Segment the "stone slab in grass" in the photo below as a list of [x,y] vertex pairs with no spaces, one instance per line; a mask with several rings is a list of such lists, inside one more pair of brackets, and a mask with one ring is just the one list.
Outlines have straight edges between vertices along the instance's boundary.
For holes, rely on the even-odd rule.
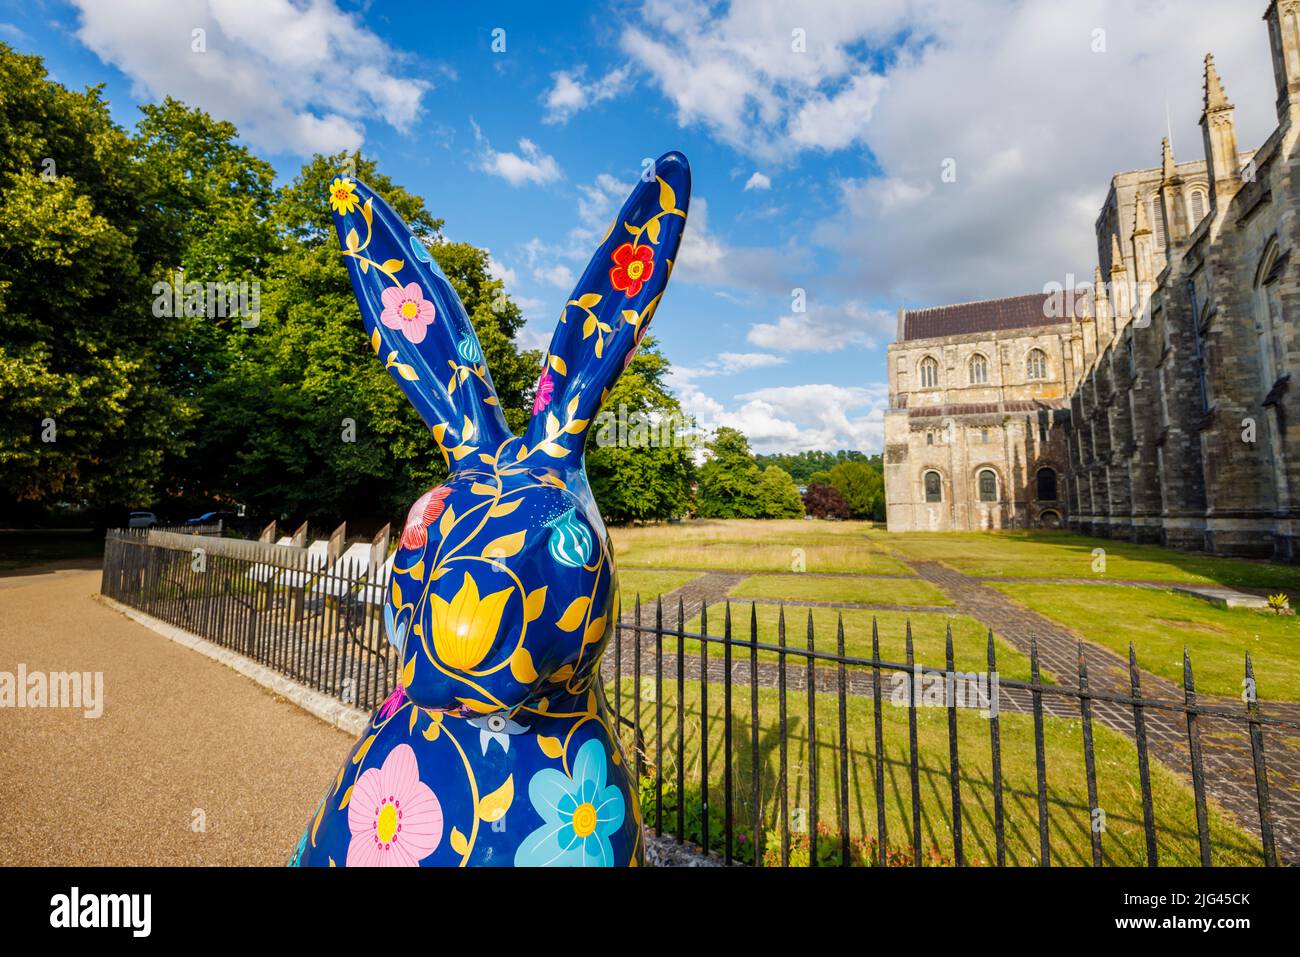
[[803,574],[771,574],[750,576],[733,588],[729,594],[734,598],[775,600],[842,602],[869,604],[923,606],[948,606],[952,603],[937,586],[920,579],[878,578],[863,576],[815,576]]
[[[868,610],[844,609],[845,656],[867,658],[871,657],[871,632],[873,616],[878,626],[881,660],[899,663],[906,662],[906,624],[911,621],[915,661],[930,668],[945,668],[946,626],[952,623],[955,666],[960,671],[987,672],[987,627],[971,617],[936,613],[874,612]],[[834,654],[837,649],[837,612],[835,608],[789,606],[786,610],[786,646],[806,650],[809,613],[813,621],[815,650]],[[995,636],[995,647],[999,674],[1006,679],[1030,680],[1029,658]],[[769,604],[756,604],[759,643],[778,644],[780,607]],[[732,602],[733,638],[749,640],[750,606],[743,602]],[[723,606],[709,606],[708,635],[724,636]],[[787,668],[806,668],[806,659],[787,654]],[[686,623],[684,631],[699,634],[702,628],[699,615]],[[759,650],[761,661],[778,661],[781,656],[775,651]],[[676,637],[664,638],[664,655],[676,652]],[[698,654],[699,641],[688,639],[685,643],[686,654]],[[721,645],[710,645],[710,657],[722,655]],[[1044,672],[1044,683],[1052,682],[1052,675]],[[748,654],[744,649],[733,650],[733,654]]]
[[1300,618],[1250,610],[1222,608],[1194,597],[1160,589],[1119,586],[1016,583],[1000,583],[993,586],[1021,604],[1126,658],[1130,641],[1134,646],[1140,667],[1182,686],[1184,645],[1191,656],[1197,693],[1239,698],[1242,692],[1245,653],[1252,655],[1258,695],[1264,701],[1300,701]]
[[[999,578],[1069,578],[1209,583],[1238,588],[1259,588],[1300,591],[1300,566],[1224,558],[1116,540],[1084,537],[1065,532],[1003,532],[899,533],[868,532],[868,540],[883,547],[891,546],[907,558],[941,562],[970,576]],[[1104,568],[1097,567],[1096,548],[1104,551]]]
[[638,593],[643,606],[653,606],[656,597],[667,594],[700,577],[698,573],[689,571],[663,571],[630,569],[618,571],[621,609],[626,614],[634,610]]
[[[1049,717],[1044,718],[1044,745],[1052,864],[1091,865],[1090,829],[1093,819],[1087,793],[1081,721]],[[1093,730],[1100,807],[1104,810],[1103,859],[1106,865],[1138,866],[1147,863],[1135,745],[1122,735],[1094,722]],[[1038,864],[1039,851],[1033,717],[1005,712],[999,716],[1007,863],[1024,867]],[[995,862],[990,723],[974,711],[957,712],[964,851],[967,863]],[[933,845],[944,860],[952,857],[951,796],[947,711],[941,708],[917,709],[922,845],[926,854]],[[1191,789],[1156,761],[1150,771],[1160,864],[1190,866],[1199,864],[1194,796]],[[876,836],[874,705],[869,697],[847,699],[850,834],[856,838]],[[881,709],[885,776],[884,803],[889,848],[911,851],[908,709],[885,703]],[[752,797],[751,694],[749,686],[734,686],[732,708],[733,811],[738,849],[753,841],[755,813]],[[839,747],[837,697],[821,693],[813,703],[818,779],[816,801],[820,820],[838,834]],[[777,690],[758,689],[762,819],[767,845],[779,847],[780,767],[777,739],[780,717]],[[807,694],[800,692],[787,694],[787,790],[791,819],[807,822],[814,798],[810,793]],[[721,684],[708,684],[710,844],[721,851],[725,799],[724,704]],[[1215,865],[1257,865],[1263,861],[1257,841],[1210,801],[1208,822]],[[701,723],[700,682],[685,681],[681,759],[688,808],[699,805]],[[663,765],[666,790],[671,791],[678,769],[676,682],[664,682],[662,702]],[[642,682],[641,723],[651,776],[658,761],[653,683]],[[653,782],[641,788],[646,828],[655,827]],[[623,714],[631,716],[635,682],[625,677],[622,686]],[[664,819],[665,834],[676,827],[675,812]],[[625,750],[630,756],[631,731],[624,731]],[[612,681],[606,695],[614,701]]]

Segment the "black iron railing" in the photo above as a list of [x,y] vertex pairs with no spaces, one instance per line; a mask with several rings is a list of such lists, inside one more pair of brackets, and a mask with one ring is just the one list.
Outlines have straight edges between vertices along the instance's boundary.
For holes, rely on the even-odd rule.
[[[904,630],[904,662],[886,661],[873,618],[870,657],[847,655],[843,612],[838,615],[833,652],[818,644],[810,610],[803,642],[796,643],[781,607],[773,641],[761,641],[757,604],[749,603],[746,623],[737,630],[729,602],[720,609],[699,606],[697,629],[688,629],[685,605],[677,601],[674,626],[666,626],[660,600],[649,611],[639,601],[619,625],[602,662],[602,690],[624,734],[646,825],[654,834],[707,850],[722,864],[1040,864],[1278,863],[1278,836],[1266,758],[1266,736],[1282,747],[1300,747],[1300,725],[1288,712],[1265,714],[1257,700],[1197,699],[1190,658],[1184,653],[1182,700],[1143,697],[1137,659],[1130,648],[1126,692],[1113,675],[1091,685],[1085,646],[1079,643],[1075,682],[1043,677],[1036,640],[1029,645],[1027,682],[998,675],[998,645],[988,632],[982,675],[956,668],[951,624],[944,635],[944,669],[918,664],[910,622]],[[399,672],[398,656],[386,639],[381,615],[389,584],[385,570],[315,563],[299,550],[219,546],[198,538],[192,548],[157,544],[141,531],[110,531],[106,539],[102,594],[215,642],[360,709],[374,709],[389,694]],[[1047,760],[1070,754],[1078,744],[1087,798]],[[938,705],[928,700],[936,682],[945,690]],[[1254,689],[1253,665],[1246,656],[1246,687]],[[987,731],[972,723],[971,713],[987,721]],[[1162,842],[1177,852],[1161,859]],[[1207,768],[1207,739],[1216,759]],[[1115,799],[1136,790],[1140,800]]]

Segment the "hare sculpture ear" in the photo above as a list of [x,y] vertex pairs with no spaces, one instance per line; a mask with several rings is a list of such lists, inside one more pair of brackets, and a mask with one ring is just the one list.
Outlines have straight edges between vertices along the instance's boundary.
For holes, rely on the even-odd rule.
[[420,239],[381,198],[361,182],[340,176],[331,182],[329,197],[342,250],[371,345],[433,433],[450,467],[473,453],[495,454],[510,435],[473,326],[456,291]]
[[538,382],[533,415],[516,456],[523,459],[537,449],[571,464],[581,461],[586,431],[644,336],[668,281],[686,220],[691,182],[689,166],[682,153],[669,152],[647,167],[603,239],[562,312]]

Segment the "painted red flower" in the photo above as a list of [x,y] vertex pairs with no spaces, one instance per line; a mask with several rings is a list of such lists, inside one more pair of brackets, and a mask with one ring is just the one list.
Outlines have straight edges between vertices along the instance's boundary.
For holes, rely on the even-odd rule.
[[445,507],[445,501],[451,490],[445,486],[438,486],[424,493],[413,505],[408,514],[400,541],[401,546],[408,549],[421,547],[427,543],[429,526],[438,519]]
[[611,283],[616,290],[625,292],[627,299],[636,296],[640,291],[644,283],[652,276],[654,268],[653,251],[649,246],[634,246],[630,243],[624,243],[613,252],[612,259],[615,264],[609,273]]
[[535,415],[546,409],[550,403],[555,389],[555,384],[549,372],[545,371],[539,378],[536,387],[533,415]]

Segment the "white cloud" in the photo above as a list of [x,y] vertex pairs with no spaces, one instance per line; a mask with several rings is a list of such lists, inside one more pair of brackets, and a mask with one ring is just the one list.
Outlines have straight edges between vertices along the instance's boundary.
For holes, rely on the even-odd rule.
[[752,189],[759,190],[769,190],[771,187],[771,178],[759,171],[755,171],[746,182],[742,191],[748,191]]
[[629,87],[630,68],[620,67],[589,83],[583,81],[585,68],[580,67],[573,71],[559,71],[552,74],[553,86],[541,99],[547,111],[542,121],[546,123],[565,123],[575,114],[596,104],[617,97]]
[[[365,123],[376,117],[402,131],[410,130],[421,112],[421,101],[433,85],[427,80],[402,75],[409,56],[390,47],[357,17],[340,9],[333,0],[315,0],[305,5],[283,0],[123,0],[110,4],[85,0],[71,0],[81,13],[76,37],[104,61],[117,67],[131,79],[136,97],[156,100],[168,94],[237,124],[243,138],[270,151],[302,154],[359,148],[365,138]],[[204,52],[194,50],[193,30],[203,30]],[[365,64],[350,72],[339,68],[341,62]]]
[[522,138],[518,141],[519,153],[507,152],[494,150],[476,123],[471,118],[471,123],[480,152],[478,159],[478,169],[503,178],[509,185],[517,187],[530,183],[542,185],[558,180],[561,176],[560,168],[554,158],[544,152],[530,139]]
[[770,246],[736,246],[728,243],[710,229],[707,199],[696,195],[691,198],[687,227],[684,232],[673,274],[675,281],[760,291],[788,296],[799,275],[805,274],[809,266],[807,247],[790,244],[779,248]]
[[871,348],[891,339],[896,330],[896,319],[889,311],[869,307],[860,302],[851,300],[834,306],[823,307],[811,304],[806,312],[783,314],[770,323],[754,323],[747,332],[747,340],[754,345],[782,352],[797,351],[833,351],[849,347]]
[[[890,69],[871,115],[867,141],[884,175],[847,177],[839,185],[839,211],[813,231],[814,242],[840,256],[840,281],[848,293],[922,305],[1033,292],[1071,272],[1087,276],[1097,260],[1094,223],[1112,176],[1118,171],[1158,166],[1168,103],[1179,160],[1203,157],[1200,119],[1204,53],[1212,50],[1236,109],[1240,147],[1258,146],[1275,122],[1266,30],[1254,8],[1208,0],[1135,4],[1081,0],[1063,5],[1002,3],[949,4],[930,26],[934,40],[920,49],[906,48]],[[1095,29],[1105,29],[1106,52],[1092,52]],[[956,182],[945,182],[941,176],[947,159],[955,164]]]
[[735,374],[741,372],[784,364],[785,358],[774,354],[753,352],[744,353],[730,352],[721,352],[716,359],[710,359],[700,366],[690,366],[673,363],[666,377],[669,385],[674,388],[688,388],[701,378]]
[[681,0],[646,0],[641,10],[644,26],[630,25],[619,38],[623,51],[645,70],[676,109],[680,125],[703,125],[722,141],[744,153],[787,164],[806,148],[833,149],[863,141],[882,82],[862,51],[886,50],[898,43],[898,25],[905,11],[919,5],[905,0],[845,3],[840,0],[806,0],[793,10],[788,0],[753,0],[729,4],[725,10]]
[[736,406],[730,408],[689,384],[677,387],[685,412],[694,416],[701,427],[708,430],[726,425],[743,431],[756,452],[856,449],[868,452],[878,452],[883,446],[883,413],[888,404],[886,386],[852,387],[823,384],[770,387],[736,395]]

